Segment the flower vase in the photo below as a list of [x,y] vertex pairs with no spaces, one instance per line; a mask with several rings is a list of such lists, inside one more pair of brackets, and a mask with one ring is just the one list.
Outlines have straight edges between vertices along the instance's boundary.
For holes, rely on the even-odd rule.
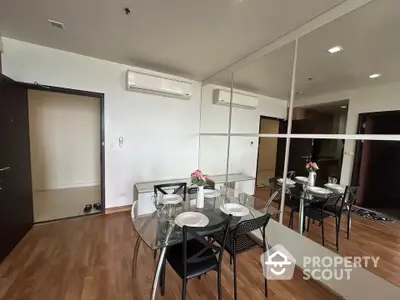
[[204,206],[204,186],[198,186],[197,196],[196,205],[197,208],[203,208]]
[[313,186],[315,185],[316,177],[316,175],[317,177],[316,172],[310,171],[312,172],[309,172],[308,180],[309,186]]

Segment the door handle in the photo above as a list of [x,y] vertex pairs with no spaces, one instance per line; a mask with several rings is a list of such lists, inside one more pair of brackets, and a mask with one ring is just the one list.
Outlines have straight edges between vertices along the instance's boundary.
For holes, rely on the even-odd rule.
[[1,172],[6,171],[12,168],[10,167],[3,167],[5,168],[1,168],[0,171]]

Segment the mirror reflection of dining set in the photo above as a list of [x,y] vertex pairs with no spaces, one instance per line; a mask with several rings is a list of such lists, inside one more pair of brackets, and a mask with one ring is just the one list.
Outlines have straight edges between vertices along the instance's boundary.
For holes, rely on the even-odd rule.
[[346,186],[338,184],[336,178],[332,177],[328,177],[328,182],[324,183],[324,187],[315,186],[315,171],[311,171],[309,177],[299,176],[295,176],[295,172],[288,172],[285,184],[283,178],[271,178],[267,186],[271,191],[271,196],[268,202],[272,203],[274,202],[278,204],[278,209],[280,209],[281,202],[281,192],[285,185],[285,207],[290,213],[288,226],[293,229],[294,227],[294,217],[297,212],[299,215],[299,233],[303,234],[310,229],[310,222],[318,222],[321,232],[322,245],[325,245],[325,238],[324,221],[328,218],[335,218],[336,246],[336,250],[339,251],[339,241],[341,224],[343,215],[347,215],[347,225],[346,236],[348,240],[350,238],[352,207],[355,204],[359,187]]

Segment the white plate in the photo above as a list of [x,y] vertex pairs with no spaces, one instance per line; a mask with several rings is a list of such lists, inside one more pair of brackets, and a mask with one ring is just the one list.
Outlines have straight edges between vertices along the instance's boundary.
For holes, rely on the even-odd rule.
[[310,191],[317,194],[323,194],[325,195],[330,194],[333,192],[329,190],[324,188],[312,186],[309,186],[308,189]]
[[[288,178],[286,180],[286,184],[291,185],[295,185],[296,183],[296,182]],[[283,178],[279,178],[277,181],[278,183],[283,184]]]
[[249,209],[246,207],[240,204],[236,203],[227,203],[220,206],[220,210],[226,214],[231,214],[232,216],[239,217],[245,216],[249,214]]
[[214,198],[218,196],[219,196],[219,192],[216,190],[208,189],[204,189],[204,197],[207,198]]
[[301,182],[307,182],[308,180],[308,178],[306,177],[300,176],[296,176],[295,179]]
[[162,202],[164,205],[169,204],[177,204],[183,201],[183,199],[180,195],[174,194],[165,194],[164,196],[163,194]]
[[191,227],[205,227],[209,222],[209,221],[208,217],[201,213],[195,212],[186,212],[179,214],[175,219],[175,224],[179,226],[179,227],[183,227],[185,225]]
[[345,186],[344,186],[337,184],[330,183],[326,183],[325,186],[326,187],[329,189],[332,189],[343,193],[345,190]]

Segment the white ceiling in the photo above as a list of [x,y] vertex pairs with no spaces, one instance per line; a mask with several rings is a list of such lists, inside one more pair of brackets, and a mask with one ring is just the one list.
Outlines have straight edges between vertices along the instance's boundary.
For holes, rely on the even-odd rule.
[[[344,0],[241,0],[87,0],[1,0],[0,5],[0,35],[51,47],[117,62],[143,67],[199,80],[203,80],[236,61],[276,39]],[[60,30],[50,26],[46,19],[61,21],[65,24],[65,30]],[[123,11],[124,6],[131,8],[131,15],[126,16]]]
[[[296,83],[297,98],[308,97],[330,92],[376,85],[400,80],[400,38],[398,38],[400,31],[400,7],[399,0],[374,0],[368,4],[310,33],[299,40],[299,46]],[[234,72],[235,87],[283,99],[288,99],[291,85],[291,77],[294,48],[294,43],[285,46],[248,65],[239,69]],[[326,50],[337,45],[343,46],[344,51],[332,55]],[[222,75],[216,82],[229,86],[229,75]],[[372,80],[368,76],[374,73],[381,73],[382,77]],[[314,80],[307,80],[312,76]]]

